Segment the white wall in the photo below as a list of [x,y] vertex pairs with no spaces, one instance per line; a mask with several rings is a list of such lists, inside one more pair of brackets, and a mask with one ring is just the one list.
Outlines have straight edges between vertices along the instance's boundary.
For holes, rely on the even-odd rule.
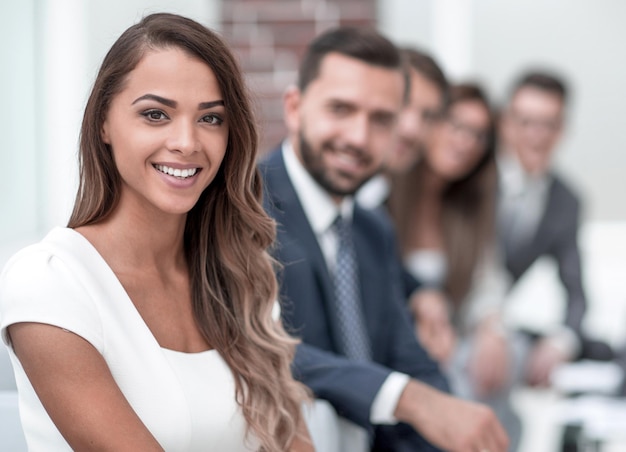
[[378,14],[380,27],[388,36],[393,38],[399,44],[412,44],[427,50],[431,48],[432,42],[433,27],[431,21],[433,5],[431,1],[393,0],[378,0]]
[[573,101],[568,124],[568,133],[557,154],[557,163],[586,199],[586,219],[597,221],[626,221],[626,202],[622,202],[622,194],[626,189],[623,173],[626,169],[626,115],[622,112],[626,101],[626,59],[623,49],[626,38],[626,3],[622,0],[395,0],[381,2],[381,29],[396,41],[412,43],[430,49],[454,81],[470,78],[480,81],[491,93],[494,101],[500,102],[514,77],[529,65],[541,64],[563,73],[568,79],[573,90]]
[[[45,120],[45,115],[35,98],[36,85],[35,81],[36,65],[34,0],[25,0],[18,2],[0,2],[0,59],[2,66],[0,73],[0,96],[2,103],[0,110],[0,161],[4,170],[0,183],[0,241],[22,245],[18,242],[20,236],[33,233],[38,229],[39,218],[37,207],[38,194],[36,182],[41,173],[36,156],[36,147],[38,142],[35,131],[38,125]],[[3,248],[0,244],[0,260]]]

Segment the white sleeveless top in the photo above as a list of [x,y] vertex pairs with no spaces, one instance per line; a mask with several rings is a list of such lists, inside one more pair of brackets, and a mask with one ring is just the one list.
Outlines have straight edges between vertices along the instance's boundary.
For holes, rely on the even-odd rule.
[[[20,322],[36,322],[54,325],[71,331],[91,343],[103,356],[121,390],[137,414],[166,451],[190,452],[214,450],[227,451],[256,451],[260,446],[256,437],[245,434],[246,424],[236,400],[233,374],[215,349],[198,353],[183,353],[161,348],[141,317],[116,276],[97,251],[82,235],[71,229],[55,228],[39,243],[23,249],[10,259],[0,276],[0,332],[6,344],[6,326]],[[72,451],[70,447],[58,431],[39,400],[15,354],[9,349],[18,388],[21,421],[30,452]]]
[[[197,353],[185,353],[171,350],[163,349],[165,355],[177,376],[184,391],[189,410],[189,421],[191,425],[190,437],[191,450],[221,450],[225,451],[236,450],[241,450],[241,440],[245,431],[246,425],[238,406],[234,405],[235,386],[231,371],[218,352],[214,350],[210,350]],[[219,429],[225,429],[227,434]],[[219,406],[223,409],[214,409]]]

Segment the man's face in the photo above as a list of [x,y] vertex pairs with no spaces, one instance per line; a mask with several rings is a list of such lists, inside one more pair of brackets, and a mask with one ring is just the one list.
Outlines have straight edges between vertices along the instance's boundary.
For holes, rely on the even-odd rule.
[[344,196],[354,194],[360,186],[380,170],[393,143],[396,130],[397,117],[402,107],[404,82],[401,71],[369,65],[359,60],[336,53],[330,53],[322,61],[318,77],[311,82],[303,93],[295,89],[288,92],[285,97],[285,113],[291,141],[300,160],[317,182],[338,200]]
[[542,174],[548,170],[553,152],[561,136],[563,124],[563,100],[557,95],[535,87],[522,87],[513,97],[503,117],[502,126],[502,137],[506,148],[515,153],[515,154],[528,174]]
[[433,126],[441,112],[443,102],[441,89],[436,84],[419,73],[415,69],[411,69],[411,92],[408,104],[403,109],[399,117],[396,143],[393,147],[386,164],[386,168],[390,173],[399,174],[409,171],[424,154],[424,143],[428,141]]

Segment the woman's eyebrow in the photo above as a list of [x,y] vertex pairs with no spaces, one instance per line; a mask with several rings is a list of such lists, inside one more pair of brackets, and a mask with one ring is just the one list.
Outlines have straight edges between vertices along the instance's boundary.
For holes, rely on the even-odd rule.
[[146,94],[142,96],[141,96],[133,101],[131,105],[133,105],[140,101],[145,100],[153,100],[157,102],[161,103],[172,108],[174,108],[177,106],[177,102],[157,95],[151,94]]
[[[176,108],[178,104],[176,101],[169,99],[153,94],[148,93],[136,99],[132,102],[133,105],[138,102],[144,100],[152,100],[160,103],[172,108]],[[211,108],[219,105],[223,106],[225,105],[223,100],[216,100],[214,101],[202,102],[198,104],[198,109],[201,110]]]
[[223,100],[217,100],[213,101],[200,103],[197,108],[200,110],[211,108],[219,105],[224,106],[225,104]]

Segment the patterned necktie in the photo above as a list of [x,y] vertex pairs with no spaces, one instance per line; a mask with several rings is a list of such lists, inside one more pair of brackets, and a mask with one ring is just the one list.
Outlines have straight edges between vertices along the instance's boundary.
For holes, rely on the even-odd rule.
[[339,327],[339,346],[343,354],[348,358],[361,361],[371,360],[370,346],[360,301],[360,293],[358,272],[355,249],[352,239],[351,224],[338,216],[333,224],[338,240],[338,246],[336,264],[334,275],[335,297],[335,313]]

